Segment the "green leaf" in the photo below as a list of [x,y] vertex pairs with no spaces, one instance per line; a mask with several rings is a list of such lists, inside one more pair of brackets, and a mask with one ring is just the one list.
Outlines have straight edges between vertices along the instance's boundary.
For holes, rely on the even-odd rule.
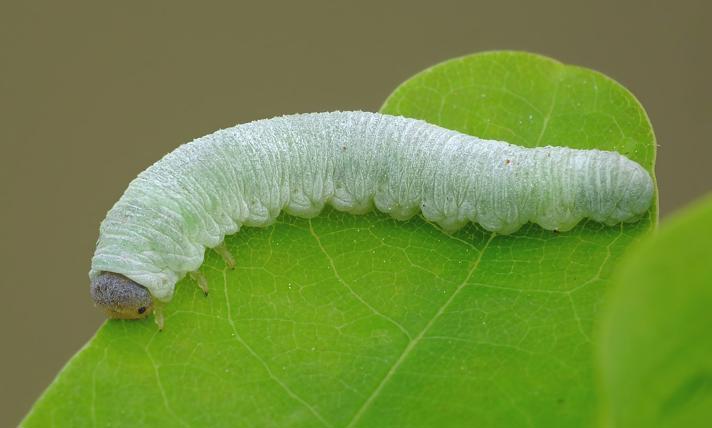
[[620,264],[620,269],[615,276],[615,290],[605,313],[600,358],[603,380],[603,422],[610,427],[708,427],[712,417],[712,196],[685,210],[666,222],[656,234],[629,253]]
[[[609,228],[589,221],[567,233],[555,234],[530,225],[511,236],[495,236],[473,225],[449,236],[419,218],[402,223],[377,213],[357,217],[329,210],[312,221],[285,216],[268,229],[247,228],[226,240],[239,265],[231,272],[211,250],[202,268],[212,288],[207,298],[187,279],[178,284],[175,298],[166,309],[166,331],[158,332],[152,321],[111,321],[71,360],[24,420],[24,427],[65,426],[278,426],[282,427],[451,426],[586,426],[596,413],[591,329],[618,256],[657,221],[655,206],[643,221]],[[627,90],[601,74],[527,53],[493,52],[453,60],[418,74],[396,90],[383,107],[383,112],[411,116],[486,138],[496,138],[527,146],[554,145],[619,150],[652,171],[655,151],[653,134],[644,110]]]

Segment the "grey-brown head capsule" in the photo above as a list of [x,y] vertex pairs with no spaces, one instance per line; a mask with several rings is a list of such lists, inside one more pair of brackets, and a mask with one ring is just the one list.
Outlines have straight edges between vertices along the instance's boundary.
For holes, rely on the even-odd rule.
[[139,284],[123,275],[111,272],[102,272],[91,281],[90,292],[92,298],[96,305],[103,309],[109,318],[120,319],[141,319],[146,317],[153,311],[153,302],[150,294],[147,289]]

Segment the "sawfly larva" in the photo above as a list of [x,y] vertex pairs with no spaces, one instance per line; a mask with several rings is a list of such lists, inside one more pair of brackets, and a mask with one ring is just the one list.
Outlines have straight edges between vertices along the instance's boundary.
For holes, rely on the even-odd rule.
[[[90,272],[92,298],[111,318],[143,318],[153,310],[154,301],[169,302],[177,281],[201,266],[206,248],[217,248],[231,264],[230,255],[221,245],[225,236],[238,232],[241,226],[269,226],[282,211],[305,219],[318,215],[326,204],[352,214],[365,214],[374,207],[400,221],[421,213],[424,218],[438,224],[446,231],[454,231],[472,221],[489,231],[508,235],[530,221],[550,230],[567,231],[585,217],[609,225],[637,220],[650,207],[654,191],[653,180],[644,168],[616,152],[555,147],[525,148],[498,141],[484,140],[414,119],[367,112],[335,112],[292,115],[257,121],[225,129],[184,144],[138,175],[103,220]],[[195,278],[207,294],[207,282],[197,273]]]

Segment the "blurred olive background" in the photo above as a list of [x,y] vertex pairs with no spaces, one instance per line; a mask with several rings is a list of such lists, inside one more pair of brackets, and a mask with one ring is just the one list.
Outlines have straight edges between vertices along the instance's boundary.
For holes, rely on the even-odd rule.
[[288,113],[349,109],[377,110],[390,92],[411,75],[440,61],[483,50],[516,49],[533,51],[604,72],[630,89],[648,110],[659,141],[657,173],[662,217],[711,188],[712,87],[712,30],[708,22],[712,8],[702,1],[646,2],[564,0],[509,2],[354,2],[318,1],[241,3],[115,2],[1,2],[0,7],[0,120],[2,216],[2,282],[0,392],[0,426],[15,426],[62,365],[88,340],[104,319],[89,301],[87,273],[101,219],[136,174],[181,143],[236,123]]

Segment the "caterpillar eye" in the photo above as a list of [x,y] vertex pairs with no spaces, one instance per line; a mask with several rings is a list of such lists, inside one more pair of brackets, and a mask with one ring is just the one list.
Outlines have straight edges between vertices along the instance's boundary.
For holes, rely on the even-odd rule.
[[146,307],[139,307],[141,308],[137,308],[139,309],[137,310],[139,314],[143,314],[146,310]]

